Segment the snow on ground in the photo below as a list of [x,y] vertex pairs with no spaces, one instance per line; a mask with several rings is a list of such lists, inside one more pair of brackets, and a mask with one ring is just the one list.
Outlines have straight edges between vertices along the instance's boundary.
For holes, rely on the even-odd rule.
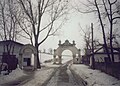
[[74,70],[76,74],[78,74],[81,78],[87,82],[88,86],[120,86],[120,80],[117,79],[113,77],[102,72],[98,70],[93,70],[88,67],[88,66],[81,64],[76,64],[78,65],[73,65],[71,66],[72,70]]
[[[41,54],[41,56],[40,60],[42,64],[40,65],[43,65],[47,67],[53,67],[47,70],[41,69],[38,71],[36,71],[35,78],[28,83],[27,83],[23,86],[38,86],[33,84],[37,83],[41,84],[46,80],[48,79],[46,78],[49,78],[54,70],[53,68],[55,67],[59,67],[59,65],[53,65],[53,63],[42,63],[46,60],[53,59],[53,56],[48,54]],[[9,75],[2,75],[1,73],[0,78],[0,84],[6,83],[12,81],[13,81],[22,76],[26,75],[21,69],[17,68],[17,69],[12,71]],[[65,59],[63,56],[63,63],[64,63],[70,59],[72,59],[67,57]]]
[[[41,52],[40,59],[41,63],[42,63],[46,60],[48,60],[53,59],[53,55],[42,53]],[[62,56],[62,63],[64,63],[74,58],[72,57],[66,56]]]
[[40,55],[40,60],[42,64],[45,60],[48,60],[53,59],[53,55],[42,53]]
[[25,75],[27,74],[24,74],[22,70],[18,68],[17,69],[12,71],[9,75],[2,75],[1,73],[0,78],[0,84],[6,83],[11,81],[15,80],[20,77]]
[[[76,73],[88,83],[88,86],[120,86],[120,80],[117,79],[98,70],[93,70],[91,69],[87,66],[80,64],[75,65],[75,64],[71,66],[72,70],[76,71],[74,72]],[[50,68],[46,69],[48,70],[44,69],[45,68],[36,71],[34,79],[33,79],[25,84],[26,85],[21,85],[24,86],[35,86],[39,85],[39,86],[43,83],[50,77],[54,70],[53,66],[54,67],[59,67],[59,65],[54,65],[51,63],[44,63],[44,64],[42,63],[46,60],[52,59],[54,57],[51,55],[42,54],[41,56],[41,60],[40,58],[42,65],[43,65]],[[0,84],[6,83],[12,81],[13,81],[22,76],[26,75],[21,69],[17,68],[17,69],[12,71],[9,75],[0,75]],[[61,59],[63,59],[62,63],[64,63],[69,60],[73,58],[69,57],[64,57]]]
[[[50,65],[52,66],[48,66],[53,68],[43,68],[36,71],[33,79],[26,83],[26,82],[25,80],[22,84],[21,82],[21,86],[41,86],[41,84],[43,84],[51,75],[54,71],[54,68],[52,67],[58,67],[58,65],[54,66]],[[13,81],[17,79],[22,76],[27,75],[22,71],[24,70],[22,70],[18,68],[18,69],[15,70],[8,75],[0,75],[0,84],[2,84]]]
[[41,70],[36,71],[36,72],[33,79],[32,80],[28,82],[21,86],[40,86],[50,77],[54,70],[53,68],[51,69],[45,70],[43,70],[39,71]]
[[[58,67],[60,65],[53,65],[53,62],[49,63],[44,63],[44,61],[48,60],[53,59],[53,55],[42,53],[40,56],[41,65],[43,66],[52,67]],[[68,61],[74,58],[72,57],[66,56],[62,56],[62,64],[63,64]]]

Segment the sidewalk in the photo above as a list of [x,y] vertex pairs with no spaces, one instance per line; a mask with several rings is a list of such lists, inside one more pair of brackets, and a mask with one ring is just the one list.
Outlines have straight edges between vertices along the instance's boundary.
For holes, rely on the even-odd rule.
[[98,70],[93,70],[88,67],[88,66],[81,64],[73,64],[71,67],[72,70],[78,75],[86,82],[87,86],[120,86],[120,80],[117,79],[107,74],[105,74],[105,73]]

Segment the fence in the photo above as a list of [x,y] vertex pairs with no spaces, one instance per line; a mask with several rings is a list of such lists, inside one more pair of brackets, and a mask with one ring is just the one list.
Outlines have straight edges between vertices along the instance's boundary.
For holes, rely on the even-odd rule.
[[120,62],[109,63],[101,62],[95,62],[95,69],[101,70],[102,71],[115,77],[119,79],[120,79]]
[[[95,69],[101,70],[101,71],[113,76],[119,79],[120,79],[120,62],[112,62],[114,63],[107,61],[109,60],[105,60],[105,62],[95,62]],[[89,57],[86,57],[82,58],[83,65],[84,64],[89,66],[90,61]],[[106,59],[106,58],[105,57],[105,59]]]

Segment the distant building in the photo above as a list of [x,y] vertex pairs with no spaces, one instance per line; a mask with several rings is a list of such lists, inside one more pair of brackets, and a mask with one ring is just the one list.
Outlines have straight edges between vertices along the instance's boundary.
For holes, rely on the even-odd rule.
[[[106,58],[108,57],[105,49],[104,46],[101,46],[99,49],[95,50],[94,51],[94,56],[95,62],[105,62],[105,60],[109,60]],[[91,50],[86,50],[86,55],[82,56],[82,59],[83,63],[88,64],[86,65],[91,65],[91,62],[92,54]],[[120,48],[115,46],[113,47],[114,57],[114,62],[120,62]],[[108,46],[110,57],[111,55],[110,49]]]
[[[108,57],[105,49],[103,45],[101,49],[100,49],[96,52],[95,53],[94,58],[95,56],[95,61],[98,62],[105,62],[106,57]],[[108,46],[109,53],[112,60],[111,54],[115,54],[114,55],[114,62],[120,62],[120,48],[117,46],[113,45],[113,53],[111,53],[110,47]]]

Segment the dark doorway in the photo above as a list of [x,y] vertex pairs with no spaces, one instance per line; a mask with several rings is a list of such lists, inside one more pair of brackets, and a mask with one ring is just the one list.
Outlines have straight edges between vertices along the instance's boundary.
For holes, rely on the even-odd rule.
[[31,64],[31,59],[29,57],[27,61],[27,66],[30,66]]
[[27,62],[27,66],[31,66],[31,59],[29,58],[24,58],[24,62]]

